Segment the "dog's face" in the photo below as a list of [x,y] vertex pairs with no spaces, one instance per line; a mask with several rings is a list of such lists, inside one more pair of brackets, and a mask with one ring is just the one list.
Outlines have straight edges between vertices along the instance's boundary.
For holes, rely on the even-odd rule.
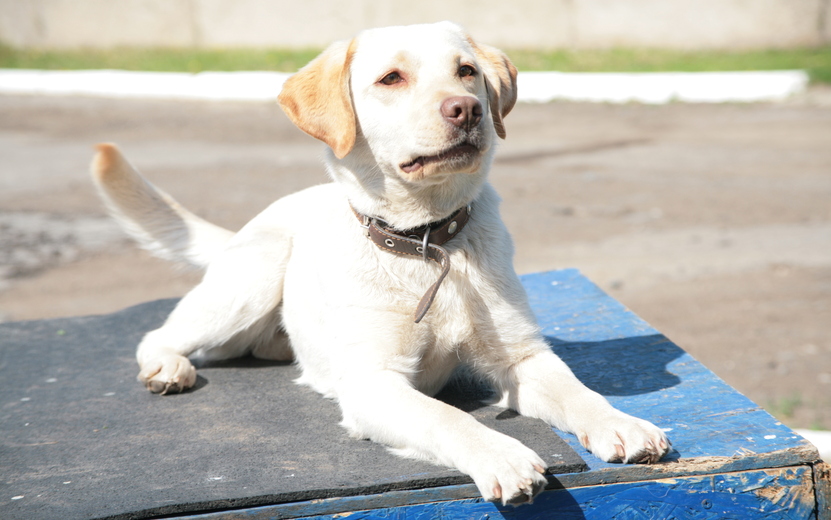
[[329,145],[337,158],[342,159],[358,148],[371,154],[372,160],[385,174],[398,176],[407,181],[417,182],[445,174],[478,172],[482,164],[491,154],[494,135],[505,137],[502,119],[512,108],[516,98],[516,70],[500,51],[474,43],[456,24],[442,23],[366,30],[351,41],[334,44],[287,82],[280,96],[281,106],[298,127]]
[[483,69],[470,42],[460,31],[448,24],[385,28],[362,33],[357,40],[357,51],[352,59],[350,84],[353,104],[361,133],[382,169],[387,173],[394,173],[413,181],[443,173],[470,173],[478,170],[493,141],[494,127],[486,113],[489,107]]

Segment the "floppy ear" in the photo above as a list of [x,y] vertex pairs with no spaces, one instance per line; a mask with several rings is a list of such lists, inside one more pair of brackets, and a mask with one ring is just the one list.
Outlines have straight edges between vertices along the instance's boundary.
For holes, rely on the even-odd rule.
[[334,43],[317,57],[286,81],[278,98],[279,103],[292,122],[302,130],[327,144],[338,158],[343,158],[353,149],[356,137],[356,122],[349,89],[349,68],[353,51],[352,42],[343,41]]
[[505,54],[492,47],[471,42],[478,61],[483,70],[488,94],[491,115],[493,120],[494,127],[498,136],[504,140],[506,136],[503,119],[511,110],[514,106],[517,98],[517,70]]

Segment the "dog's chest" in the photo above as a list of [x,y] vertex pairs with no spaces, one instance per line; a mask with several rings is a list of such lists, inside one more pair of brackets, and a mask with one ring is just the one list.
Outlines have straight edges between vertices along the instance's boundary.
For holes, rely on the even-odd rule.
[[416,387],[429,395],[433,395],[443,387],[458,365],[476,356],[476,351],[489,342],[494,336],[484,319],[488,314],[483,300],[470,285],[468,280],[454,276],[443,284],[427,316],[422,323],[413,325],[417,330],[420,328],[424,333],[411,336],[419,344],[410,346],[417,351],[418,364],[415,383]]
[[431,315],[428,323],[431,328],[438,344],[444,349],[467,343],[475,335],[477,316],[482,314],[482,309],[477,309],[476,298],[471,298],[472,292],[469,288],[465,289],[455,280],[446,280],[439,290],[429,314]]
[[482,276],[469,261],[469,256],[463,249],[451,254],[451,270],[440,287],[425,320],[425,324],[430,327],[438,349],[442,351],[453,350],[467,346],[472,342],[487,335],[484,329],[488,328],[487,324],[489,313],[489,298],[481,291],[476,282]]

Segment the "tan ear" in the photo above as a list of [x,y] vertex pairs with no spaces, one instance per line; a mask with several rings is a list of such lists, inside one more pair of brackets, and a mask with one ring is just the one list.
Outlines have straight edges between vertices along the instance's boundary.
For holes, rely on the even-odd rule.
[[500,138],[504,139],[506,135],[503,119],[514,107],[517,97],[517,70],[505,54],[495,48],[471,42],[478,61],[483,70],[489,99],[490,109],[495,130]]
[[279,103],[292,122],[302,130],[330,146],[337,158],[343,158],[353,149],[356,137],[356,122],[351,100],[349,85],[349,68],[353,51],[352,42],[342,41],[333,44],[317,57],[286,81],[278,98]]

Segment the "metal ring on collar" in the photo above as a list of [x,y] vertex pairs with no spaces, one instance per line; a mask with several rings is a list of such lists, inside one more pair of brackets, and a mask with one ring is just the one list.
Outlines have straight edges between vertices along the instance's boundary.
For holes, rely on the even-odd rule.
[[428,248],[430,231],[431,231],[430,227],[428,226],[424,234],[421,251],[423,259],[427,262],[429,260],[428,255]]

